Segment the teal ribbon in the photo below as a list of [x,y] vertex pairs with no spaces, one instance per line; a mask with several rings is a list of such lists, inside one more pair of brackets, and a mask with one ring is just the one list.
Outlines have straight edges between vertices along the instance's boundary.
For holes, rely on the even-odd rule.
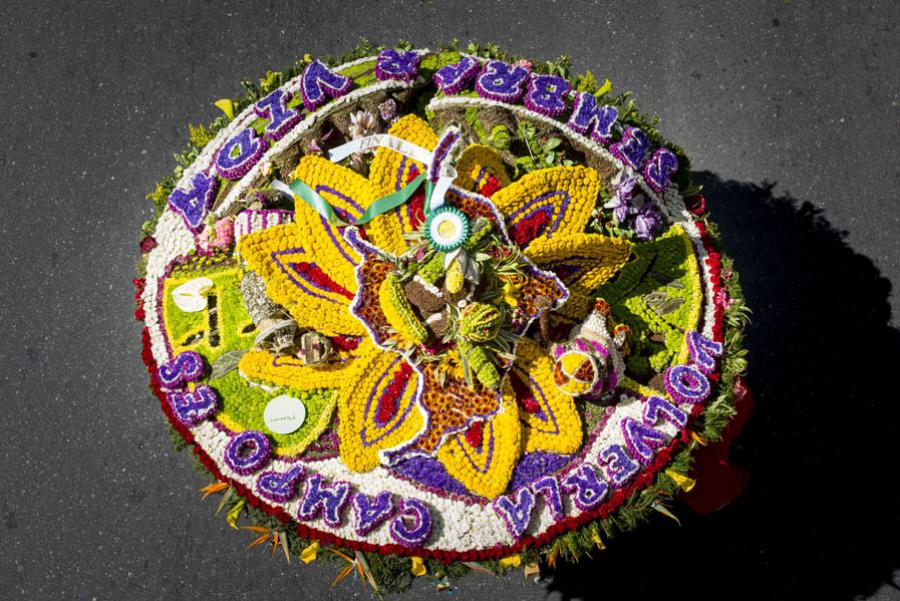
[[358,219],[349,223],[340,218],[335,212],[333,207],[319,194],[300,179],[295,179],[289,186],[291,191],[331,224],[338,226],[363,225],[378,216],[406,203],[424,181],[425,185],[425,197],[424,210],[427,215],[434,185],[423,172],[404,187],[397,191],[375,200]]

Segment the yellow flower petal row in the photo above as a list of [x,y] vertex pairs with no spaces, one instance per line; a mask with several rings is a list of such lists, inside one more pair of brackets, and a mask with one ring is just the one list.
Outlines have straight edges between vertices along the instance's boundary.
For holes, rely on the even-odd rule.
[[400,284],[391,272],[386,277],[379,287],[379,296],[380,306],[388,323],[397,331],[397,340],[401,348],[408,348],[414,345],[424,344],[430,335],[425,327],[417,318]]
[[352,374],[356,364],[365,361],[358,349],[350,353],[341,354],[336,361],[315,365],[306,365],[299,359],[289,356],[279,357],[267,350],[254,350],[247,353],[241,358],[239,365],[240,372],[253,382],[276,386],[285,386],[300,390],[311,390],[321,388],[334,388],[353,387]]
[[563,278],[563,283],[571,288],[576,288],[586,291],[593,291],[609,280],[625,265],[631,254],[632,244],[629,240],[594,234],[579,233],[549,238],[540,237],[531,242],[528,247],[527,256],[544,269],[552,269],[556,263],[568,266],[579,267],[571,275]]
[[[276,226],[244,236],[239,243],[238,251],[250,267],[265,280],[267,297],[286,308],[300,328],[311,328],[330,336],[339,334],[362,335],[366,332],[362,325],[347,309],[357,286],[352,269],[347,274],[346,261],[329,239],[324,245],[319,236],[327,236],[321,227],[299,222]],[[318,274],[324,274],[342,289],[318,286],[299,273],[296,268],[306,269],[310,264],[314,264]],[[314,273],[308,271],[309,278]]]
[[506,217],[513,222],[517,217],[517,212],[536,199],[543,195],[555,192],[562,192],[568,195],[568,206],[563,209],[562,195],[551,200],[554,206],[551,223],[559,222],[553,235],[575,234],[583,231],[596,204],[600,188],[600,176],[596,170],[583,166],[572,166],[541,169],[527,174],[512,184],[499,190],[492,196],[492,200]]
[[534,400],[546,416],[554,415],[555,421],[548,419],[542,419],[535,414],[528,413],[520,404],[520,417],[524,426],[524,447],[526,452],[543,451],[566,454],[575,452],[581,447],[583,435],[582,423],[573,397],[564,394],[554,385],[553,372],[553,360],[537,343],[528,338],[522,338],[517,346],[517,355],[513,370],[513,374],[526,384],[529,376],[535,381],[539,389],[530,385]]
[[[324,198],[327,202],[340,211],[346,211],[353,219],[358,218],[371,202],[383,195],[372,186],[368,179],[353,170],[334,163],[323,157],[315,155],[307,155],[301,158],[292,175],[296,179],[301,179]],[[296,212],[320,217],[317,212],[301,200],[296,203]],[[346,198],[352,199],[358,206],[354,207]]]
[[[405,186],[409,177],[410,170],[414,165],[418,173],[424,173],[425,169],[424,165],[388,148],[378,148],[370,166],[369,180],[372,184],[383,196]],[[417,145],[427,150],[433,150],[438,141],[438,137],[426,121],[413,114],[409,114],[400,118],[389,128],[387,133]],[[405,222],[406,231],[411,231],[409,224]],[[403,164],[403,171],[399,170]]]
[[468,146],[463,152],[455,165],[458,175],[453,184],[466,190],[477,191],[484,183],[487,176],[491,175],[498,179],[502,187],[510,186],[510,179],[506,171],[503,161],[495,151],[485,146],[478,144]]
[[515,396],[507,380],[504,389],[502,405],[497,414],[482,424],[481,445],[475,446],[468,440],[464,431],[451,434],[437,452],[437,458],[446,468],[449,474],[458,480],[472,492],[488,498],[494,498],[503,493],[512,477],[515,467],[521,454],[521,442],[522,430]]
[[[412,441],[425,427],[426,419],[416,401],[416,392],[421,376],[407,365],[399,354],[379,351],[370,340],[365,340],[360,346],[361,358],[355,361],[350,376],[352,385],[344,387],[339,393],[338,406],[340,449],[341,460],[350,469],[356,471],[368,471],[381,464],[381,453]],[[400,397],[389,399],[395,406],[390,418],[380,425],[377,420],[381,398],[401,370],[409,370],[408,380]]]
[[[357,219],[371,203],[385,194],[374,186],[367,179],[356,172],[319,156],[307,155],[302,158],[293,172],[293,177],[303,181],[335,209],[339,216],[348,222]],[[334,250],[338,249],[338,256],[344,260],[335,264],[340,266],[336,275],[344,279],[354,277],[353,272],[358,255],[342,236],[342,228],[328,224],[319,214],[301,199],[295,198],[297,224],[304,224],[317,234],[314,247],[317,252],[321,250],[330,251],[334,256]],[[391,253],[401,252],[407,247],[393,211],[378,216],[364,226],[367,236],[374,244]]]

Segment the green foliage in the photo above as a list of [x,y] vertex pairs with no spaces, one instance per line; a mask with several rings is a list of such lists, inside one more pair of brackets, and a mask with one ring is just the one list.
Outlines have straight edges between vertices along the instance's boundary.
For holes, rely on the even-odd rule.
[[176,179],[172,176],[168,176],[157,182],[153,191],[146,196],[147,199],[152,201],[155,209],[161,213],[165,208],[167,203],[168,197],[175,188]]
[[584,73],[576,76],[573,86],[574,91],[579,92],[586,92],[593,93],[597,90],[599,86],[592,72],[589,70]]
[[498,124],[492,129],[487,141],[490,146],[498,150],[508,150],[512,139],[512,135],[504,124]]
[[209,131],[203,124],[195,126],[192,124],[188,124],[191,145],[198,149],[202,149],[214,137],[211,131]]
[[525,146],[529,154],[525,156],[517,157],[515,161],[516,173],[515,178],[535,170],[559,165],[570,166],[575,163],[566,157],[561,148],[563,139],[555,136],[538,139],[536,127],[530,121],[520,120],[517,125],[516,139]]
[[570,56],[566,55],[562,55],[555,61],[546,61],[542,63],[533,64],[533,70],[535,73],[560,76],[568,79],[571,66]]

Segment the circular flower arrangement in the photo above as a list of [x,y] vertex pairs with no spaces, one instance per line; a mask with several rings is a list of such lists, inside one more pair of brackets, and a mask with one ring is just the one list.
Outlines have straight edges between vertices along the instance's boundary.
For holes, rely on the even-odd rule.
[[144,359],[167,420],[215,479],[203,492],[222,495],[219,510],[289,560],[335,557],[347,563],[339,578],[354,572],[378,590],[402,587],[412,575],[454,576],[576,557],[657,510],[668,515],[673,495],[689,487],[693,446],[715,440],[733,413],[733,380],[745,369],[740,343],[746,315],[736,275],[723,255],[681,150],[665,141],[625,94],[613,95],[608,81],[599,86],[591,73],[569,78],[566,60],[538,65],[487,48],[450,46],[436,50],[360,48],[348,61],[302,59],[284,73],[269,73],[241,99],[216,102],[225,114],[209,127],[191,127],[191,148],[178,159],[181,166],[150,195],[159,210],[145,228],[137,317],[144,321]]

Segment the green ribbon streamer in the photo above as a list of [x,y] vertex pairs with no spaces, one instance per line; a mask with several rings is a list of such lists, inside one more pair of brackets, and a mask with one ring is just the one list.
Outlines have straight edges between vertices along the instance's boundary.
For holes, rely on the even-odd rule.
[[406,203],[424,181],[426,198],[423,211],[428,212],[433,185],[424,173],[411,180],[406,186],[395,192],[382,197],[374,201],[359,218],[351,223],[342,220],[335,212],[333,207],[303,181],[296,178],[289,186],[292,192],[304,201],[331,224],[338,226],[363,225],[378,216]]

